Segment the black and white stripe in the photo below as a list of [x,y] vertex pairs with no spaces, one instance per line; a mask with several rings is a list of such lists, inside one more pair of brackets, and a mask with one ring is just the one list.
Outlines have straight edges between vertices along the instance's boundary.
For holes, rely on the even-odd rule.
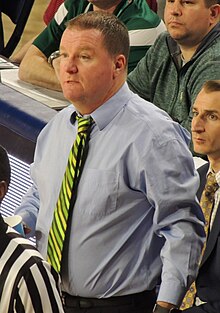
[[5,228],[3,224],[4,222],[0,219],[0,292],[0,312],[9,313],[59,313],[64,313],[60,296],[59,281],[58,275],[44,259],[31,243],[26,239],[22,237],[9,227]]

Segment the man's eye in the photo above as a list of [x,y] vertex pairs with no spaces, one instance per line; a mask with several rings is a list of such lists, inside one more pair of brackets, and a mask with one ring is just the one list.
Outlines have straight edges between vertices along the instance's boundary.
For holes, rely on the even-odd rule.
[[185,0],[184,2],[183,0],[183,4],[194,4],[192,3],[194,2]]
[[193,111],[192,114],[193,117],[195,117],[199,114],[198,113],[197,111]]
[[211,114],[208,116],[210,120],[217,120],[217,116],[215,114]]
[[80,55],[80,59],[85,60],[89,60],[89,56],[87,55]]
[[68,56],[68,54],[64,53],[60,53],[60,57],[63,58],[67,58]]

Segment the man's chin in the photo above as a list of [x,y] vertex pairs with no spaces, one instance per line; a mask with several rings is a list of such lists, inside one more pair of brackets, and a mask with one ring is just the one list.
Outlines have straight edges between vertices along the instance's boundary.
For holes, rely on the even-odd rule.
[[208,151],[206,149],[202,149],[200,148],[194,147],[194,152],[200,155],[207,155]]
[[174,40],[180,45],[185,43],[185,38],[184,34],[178,31],[173,29],[174,30],[172,30],[169,32],[171,37],[172,37],[173,41]]

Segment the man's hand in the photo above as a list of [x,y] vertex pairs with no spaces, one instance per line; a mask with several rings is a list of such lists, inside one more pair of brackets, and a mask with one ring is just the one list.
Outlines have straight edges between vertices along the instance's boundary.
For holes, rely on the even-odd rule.
[[31,228],[30,228],[25,224],[23,222],[23,228],[25,236],[26,235],[30,233],[31,232]]

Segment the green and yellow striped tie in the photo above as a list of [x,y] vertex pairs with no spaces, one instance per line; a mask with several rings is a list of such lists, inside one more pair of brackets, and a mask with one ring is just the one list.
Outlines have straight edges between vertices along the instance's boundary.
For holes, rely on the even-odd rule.
[[61,266],[62,253],[65,237],[67,226],[68,217],[71,199],[74,192],[76,192],[77,183],[82,169],[83,162],[83,157],[85,150],[87,140],[88,142],[89,129],[92,123],[92,117],[86,118],[76,116],[76,120],[78,120],[78,129],[76,138],[69,155],[68,162],[62,183],[58,199],[56,206],[52,223],[49,233],[48,241],[47,258],[49,263],[54,267],[57,272],[60,272]]

